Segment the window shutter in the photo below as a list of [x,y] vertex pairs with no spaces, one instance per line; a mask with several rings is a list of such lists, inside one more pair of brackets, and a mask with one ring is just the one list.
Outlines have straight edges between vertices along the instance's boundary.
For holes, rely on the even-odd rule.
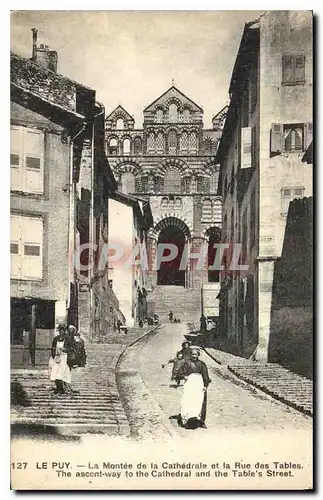
[[297,83],[301,83],[305,82],[305,55],[300,55],[302,56],[294,56],[294,82]]
[[44,135],[42,132],[35,130],[26,130],[24,138],[25,169],[24,178],[24,192],[43,193],[43,167],[44,145]]
[[11,265],[10,274],[11,278],[17,279],[21,279],[21,261],[22,257],[21,252],[21,234],[20,221],[20,217],[12,214],[11,218],[11,222],[10,233],[11,231],[10,239],[10,243]]
[[278,154],[282,152],[283,148],[283,125],[278,123],[274,123],[271,125],[270,138],[270,150],[271,154]]
[[10,181],[11,190],[23,191],[23,173],[22,169],[23,161],[23,130],[19,127],[11,127],[10,150],[10,155],[11,177]]
[[43,235],[43,222],[41,218],[21,217],[21,232],[22,254],[22,278],[29,279],[42,279],[42,257]]
[[282,56],[282,83],[285,84],[292,83],[293,81],[293,56]]
[[251,127],[243,127],[241,130],[241,167],[242,169],[251,167],[251,160],[252,146]]
[[313,127],[311,122],[309,122],[305,124],[305,151],[307,150],[311,143],[313,139]]

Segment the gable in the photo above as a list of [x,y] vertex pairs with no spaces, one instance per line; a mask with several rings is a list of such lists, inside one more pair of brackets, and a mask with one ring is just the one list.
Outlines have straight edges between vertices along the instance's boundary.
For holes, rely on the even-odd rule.
[[120,104],[116,109],[109,114],[106,118],[107,121],[114,121],[118,119],[119,118],[123,118],[125,121],[130,122],[134,122],[134,119]]
[[196,103],[186,96],[174,86],[173,86],[159,97],[147,107],[145,108],[144,112],[155,111],[158,107],[166,109],[171,103],[175,103],[181,109],[186,107],[192,111],[203,113],[203,109],[196,104]]

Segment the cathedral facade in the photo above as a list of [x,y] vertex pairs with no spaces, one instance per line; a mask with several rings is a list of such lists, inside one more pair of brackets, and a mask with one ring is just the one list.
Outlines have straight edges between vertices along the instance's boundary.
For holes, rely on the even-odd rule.
[[[151,289],[159,285],[170,285],[188,288],[199,288],[202,283],[219,281],[219,272],[208,270],[207,263],[214,261],[213,244],[220,241],[221,221],[221,197],[217,194],[219,169],[215,162],[215,156],[226,112],[226,107],[212,119],[212,129],[203,129],[203,109],[173,86],[143,110],[143,128],[136,128],[134,118],[120,104],[106,119],[106,154],[119,186],[119,191],[131,196],[140,197],[150,202],[154,224],[148,235],[148,253],[149,271],[147,287]],[[166,246],[171,242],[178,250],[170,261],[156,266],[156,252],[162,242]],[[184,251],[188,256],[198,251],[204,242],[203,248],[207,248],[207,255],[203,269],[195,269],[191,258],[182,260]]]

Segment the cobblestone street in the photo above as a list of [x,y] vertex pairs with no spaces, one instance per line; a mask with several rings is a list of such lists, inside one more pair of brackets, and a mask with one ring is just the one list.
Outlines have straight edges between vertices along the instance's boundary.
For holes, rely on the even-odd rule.
[[[208,389],[207,429],[198,429],[194,431],[188,431],[177,426],[177,421],[168,417],[178,414],[182,389],[170,387],[170,379],[172,364],[167,363],[180,348],[187,330],[185,324],[167,324],[155,334],[146,338],[129,348],[119,364],[118,375],[119,380],[126,379],[126,393],[132,388],[131,395],[132,413],[136,414],[140,429],[139,434],[148,436],[151,432],[156,438],[156,433],[162,433],[162,425],[166,426],[170,434],[176,433],[185,438],[192,436],[208,436],[222,430],[235,429],[244,432],[262,430],[289,431],[297,429],[311,430],[312,419],[276,400],[257,389],[233,377],[229,378],[226,369],[220,366],[205,353],[201,352],[201,359],[206,362],[212,382]],[[156,407],[149,409],[147,393],[151,396],[162,410],[161,420],[156,417]],[[142,386],[146,391],[146,397],[142,398]],[[161,368],[164,363],[166,368]],[[150,418],[153,413],[155,417]]]

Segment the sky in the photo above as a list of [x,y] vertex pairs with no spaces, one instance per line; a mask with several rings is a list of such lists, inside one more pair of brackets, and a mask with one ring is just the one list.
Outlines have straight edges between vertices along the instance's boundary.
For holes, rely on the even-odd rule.
[[245,23],[259,17],[264,11],[244,11],[17,11],[11,13],[11,50],[24,57],[31,57],[32,37],[31,28],[38,28],[38,44],[43,43],[58,52],[58,72],[96,90],[97,100],[104,104],[107,115],[120,104],[136,119],[135,128],[142,127],[143,109],[171,87],[173,78],[177,88],[203,108],[205,128],[211,128],[211,119],[228,101],[228,90],[233,66]]

